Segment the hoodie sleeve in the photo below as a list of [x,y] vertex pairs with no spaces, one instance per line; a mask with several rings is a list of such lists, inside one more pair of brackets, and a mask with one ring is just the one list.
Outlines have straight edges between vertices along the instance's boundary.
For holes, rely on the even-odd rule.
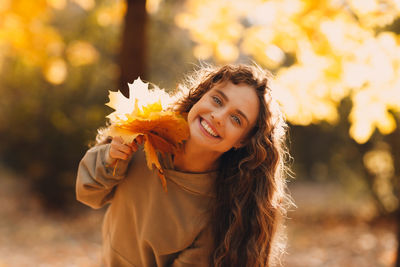
[[115,186],[125,178],[130,159],[126,160],[118,160],[114,175],[113,176],[114,167],[108,165],[108,157],[110,145],[108,144],[96,146],[88,150],[80,162],[78,169],[76,184],[76,196],[77,200],[95,209],[98,209],[110,202],[114,194]]

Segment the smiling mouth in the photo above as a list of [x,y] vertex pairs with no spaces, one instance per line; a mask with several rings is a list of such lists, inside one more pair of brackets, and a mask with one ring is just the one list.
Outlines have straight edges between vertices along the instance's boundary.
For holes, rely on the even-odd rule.
[[205,131],[210,135],[214,137],[219,137],[219,136],[212,128],[205,120],[201,118],[200,121],[200,123]]

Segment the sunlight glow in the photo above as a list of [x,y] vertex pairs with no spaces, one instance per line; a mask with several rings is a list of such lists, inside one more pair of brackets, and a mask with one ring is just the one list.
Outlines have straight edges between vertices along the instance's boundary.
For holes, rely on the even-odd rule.
[[11,0],[0,0],[0,12],[5,11],[9,9],[11,5]]
[[112,5],[110,6],[106,6],[98,8],[96,16],[97,23],[101,26],[106,27],[112,25],[118,25],[122,23],[122,21],[127,9],[127,5],[125,1],[119,0],[118,1],[114,1]]
[[78,66],[83,65],[92,64],[97,61],[99,57],[99,54],[94,46],[89,43],[84,41],[75,41],[69,45],[66,52],[67,54],[68,59],[71,63],[73,65]]
[[70,0],[75,3],[79,6],[86,11],[88,11],[94,8],[95,4],[95,0]]
[[367,14],[379,9],[379,4],[377,0],[350,0],[346,1],[351,5],[351,7],[361,14]]
[[234,61],[238,58],[239,54],[239,52],[236,46],[233,44],[226,42],[222,42],[217,45],[217,53],[216,55],[219,60],[223,62],[230,62]]
[[[257,0],[241,1],[240,7],[237,1],[188,0],[185,10],[176,17],[176,23],[181,27],[188,30],[196,43],[195,54],[197,58],[209,58],[213,56],[220,62],[235,61],[239,52],[233,49],[237,44],[241,51],[250,56],[257,62],[268,68],[277,70],[275,82],[279,99],[290,123],[305,125],[322,121],[333,123],[338,121],[337,107],[344,98],[349,96],[354,104],[349,117],[351,137],[361,144],[367,142],[376,128],[384,135],[393,132],[397,125],[389,109],[400,113],[400,37],[392,32],[376,31],[376,28],[387,25],[400,16],[400,0],[353,0],[345,1],[335,0],[327,1],[293,0]],[[294,63],[286,68],[282,68],[286,55],[293,55],[296,59]]]
[[211,57],[213,53],[212,49],[213,48],[207,45],[196,45],[193,52],[195,57],[200,60],[205,60]]
[[44,71],[44,74],[47,81],[51,83],[56,85],[60,84],[64,82],[67,76],[67,68],[66,64],[64,60],[60,58],[57,58],[50,61]]
[[273,1],[267,1],[262,4],[252,11],[251,15],[249,16],[248,17],[252,24],[259,25],[257,24],[266,25],[272,25],[277,18],[278,14],[277,5],[277,3]]
[[146,3],[146,11],[151,14],[153,14],[157,12],[159,8],[161,1],[162,0],[147,0]]
[[394,164],[392,156],[390,152],[387,144],[383,144],[378,147],[369,151],[365,154],[363,158],[363,162],[365,166],[370,173],[374,175],[373,189],[381,200],[383,204],[388,211],[394,211],[398,206],[399,202],[397,198],[393,193],[391,182],[391,179],[393,179],[394,171]]
[[383,134],[388,134],[392,132],[396,129],[396,122],[392,115],[387,111],[385,103],[382,101],[381,90],[377,89],[378,90],[363,90],[354,94],[353,99],[354,106],[350,114],[349,119],[352,124],[350,130],[350,134],[358,143],[365,143],[371,136],[375,127]]
[[218,1],[206,0],[201,2],[193,0],[186,1],[187,9],[193,10],[193,13],[181,13],[176,16],[175,23],[182,28],[190,29],[191,38],[201,45],[196,48],[196,56],[205,57],[208,51],[213,51],[217,61],[222,62],[235,61],[238,57],[239,53],[237,44],[243,33],[244,28],[240,22],[245,12],[247,5],[242,2],[237,0],[231,1]]
[[285,54],[284,53],[278,46],[274,45],[268,45],[265,49],[265,53],[268,58],[270,59],[278,66],[283,62],[285,58]]
[[47,0],[48,5],[55,9],[60,10],[64,9],[67,3],[67,1],[65,0]]

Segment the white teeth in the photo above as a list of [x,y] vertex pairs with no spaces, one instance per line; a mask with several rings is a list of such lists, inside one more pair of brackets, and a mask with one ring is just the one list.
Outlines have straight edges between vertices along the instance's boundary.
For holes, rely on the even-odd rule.
[[206,131],[211,135],[215,137],[219,136],[218,135],[208,124],[205,120],[201,120],[201,124]]

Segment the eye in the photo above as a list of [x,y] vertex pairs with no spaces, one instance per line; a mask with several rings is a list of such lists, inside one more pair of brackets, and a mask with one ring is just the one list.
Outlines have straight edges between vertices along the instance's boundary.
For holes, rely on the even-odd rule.
[[219,106],[223,105],[222,104],[222,102],[220,98],[216,96],[213,96],[212,98],[215,103]]
[[239,117],[235,115],[232,115],[231,117],[235,124],[239,125],[240,126],[241,125],[241,121]]

